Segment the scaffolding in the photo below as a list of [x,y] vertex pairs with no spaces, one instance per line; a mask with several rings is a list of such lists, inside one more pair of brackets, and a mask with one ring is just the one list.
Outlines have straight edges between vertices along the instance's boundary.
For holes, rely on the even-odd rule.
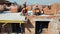
[[[21,33],[24,33],[22,32],[22,26],[21,25],[22,23],[26,23],[25,16],[20,16],[20,14],[19,13],[7,13],[7,14],[0,14],[0,24],[3,24],[1,25],[2,28],[1,28],[1,32],[2,34],[6,33],[4,32],[6,28],[5,28],[7,24],[12,24],[12,23],[19,23],[20,27],[21,27]],[[7,33],[12,33],[9,31]],[[3,17],[4,17],[4,18]],[[11,26],[11,25],[10,26]],[[10,28],[10,27],[9,27]],[[11,29],[10,29],[11,30]]]

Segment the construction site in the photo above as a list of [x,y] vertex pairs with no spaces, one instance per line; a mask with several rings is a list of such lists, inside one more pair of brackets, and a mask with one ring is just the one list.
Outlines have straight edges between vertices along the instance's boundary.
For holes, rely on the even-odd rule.
[[42,5],[38,4],[30,5],[26,5],[26,1],[23,5],[19,5],[15,3],[17,2],[12,3],[8,1],[0,0],[0,34],[60,34],[60,3],[54,3],[50,5]]

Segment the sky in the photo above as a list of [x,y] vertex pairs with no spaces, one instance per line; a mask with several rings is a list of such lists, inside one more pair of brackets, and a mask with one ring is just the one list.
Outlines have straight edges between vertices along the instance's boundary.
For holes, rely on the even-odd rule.
[[[60,3],[60,0],[26,0],[27,4],[29,5],[39,3],[37,4],[45,5],[49,5],[55,3]],[[25,0],[7,0],[11,2],[16,2],[18,4],[23,4]]]

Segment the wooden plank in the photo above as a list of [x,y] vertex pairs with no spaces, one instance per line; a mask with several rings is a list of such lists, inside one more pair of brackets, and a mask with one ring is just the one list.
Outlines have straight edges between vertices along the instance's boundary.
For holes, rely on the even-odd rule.
[[25,23],[25,21],[21,20],[0,20],[0,23]]

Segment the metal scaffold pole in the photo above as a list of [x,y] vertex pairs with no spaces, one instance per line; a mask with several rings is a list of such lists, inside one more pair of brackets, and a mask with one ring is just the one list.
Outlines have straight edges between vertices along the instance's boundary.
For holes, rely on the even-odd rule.
[[22,27],[21,22],[20,22],[21,34],[23,34],[23,31]]

